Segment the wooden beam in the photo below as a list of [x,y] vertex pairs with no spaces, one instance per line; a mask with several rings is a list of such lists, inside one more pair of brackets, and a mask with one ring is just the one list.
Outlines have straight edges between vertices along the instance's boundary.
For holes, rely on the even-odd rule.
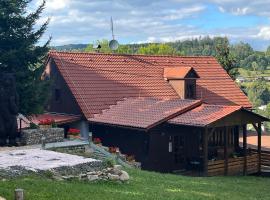
[[243,174],[244,175],[248,174],[247,173],[247,126],[245,125],[243,125],[243,147],[244,159]]
[[225,127],[224,138],[224,175],[228,175],[228,140],[229,130],[228,126]]
[[258,125],[258,133],[257,131],[258,135],[258,173],[261,173],[261,134],[262,136],[261,122],[259,122]]
[[202,145],[203,149],[203,164],[204,176],[207,176],[208,174],[208,128],[205,128],[203,135],[203,147]]
[[257,133],[259,132],[259,127],[255,125],[257,124],[253,123],[252,124]]

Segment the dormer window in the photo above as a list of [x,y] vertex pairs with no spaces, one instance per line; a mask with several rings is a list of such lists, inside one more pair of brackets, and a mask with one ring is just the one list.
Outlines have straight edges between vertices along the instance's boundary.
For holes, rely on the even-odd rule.
[[169,68],[164,68],[164,76],[165,80],[167,80],[177,93],[179,95],[181,99],[196,99],[196,79],[199,78],[199,77],[195,70],[191,67],[167,67]]

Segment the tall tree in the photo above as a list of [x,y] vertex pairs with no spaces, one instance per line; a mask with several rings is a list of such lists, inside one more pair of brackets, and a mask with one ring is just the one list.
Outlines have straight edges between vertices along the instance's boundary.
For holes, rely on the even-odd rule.
[[43,63],[48,51],[48,46],[50,39],[42,46],[37,46],[37,44],[47,28],[48,20],[38,28],[36,27],[36,23],[45,7],[45,0],[42,3],[35,11],[28,13],[27,7],[32,0],[0,0],[0,71],[15,74],[20,101],[20,112],[26,114],[42,112],[45,103],[47,99],[47,95],[48,83],[40,80],[41,74],[44,68]]
[[231,77],[231,78],[235,79],[238,74],[239,74],[238,70],[236,66],[236,62],[235,58],[230,52],[229,43],[228,39],[224,40],[220,40],[220,42],[217,38],[216,49],[216,58],[217,58],[219,62]]

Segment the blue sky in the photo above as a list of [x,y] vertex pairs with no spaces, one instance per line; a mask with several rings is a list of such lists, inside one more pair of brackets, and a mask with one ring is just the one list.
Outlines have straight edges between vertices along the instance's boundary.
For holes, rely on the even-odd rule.
[[[97,40],[104,39],[111,39],[110,22],[110,17],[113,16],[116,39],[121,43],[165,42],[205,36],[227,36],[233,43],[242,41],[250,43],[256,50],[265,50],[270,44],[270,0],[211,0],[203,0],[199,1],[189,0],[47,0],[46,8],[42,16],[37,25],[42,24],[49,16],[51,20],[48,29],[41,41],[42,43],[50,36],[52,36],[52,45],[58,45],[74,43],[92,43]],[[29,9],[35,9],[41,2],[41,0],[33,0]]]

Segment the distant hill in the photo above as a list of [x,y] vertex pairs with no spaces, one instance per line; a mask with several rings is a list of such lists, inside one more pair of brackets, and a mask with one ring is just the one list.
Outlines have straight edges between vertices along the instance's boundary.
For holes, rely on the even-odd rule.
[[59,51],[82,51],[86,48],[88,44],[69,44],[65,45],[57,46],[52,46],[51,49]]

